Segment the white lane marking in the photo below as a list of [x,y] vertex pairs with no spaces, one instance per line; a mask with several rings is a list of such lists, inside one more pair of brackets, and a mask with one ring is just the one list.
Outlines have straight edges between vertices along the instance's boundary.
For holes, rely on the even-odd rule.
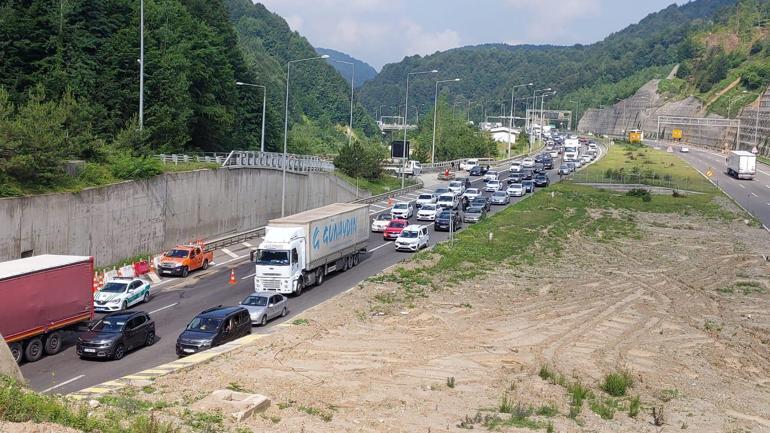
[[374,207],[381,209],[385,209],[386,208],[385,206],[381,206],[376,204],[372,204],[369,206]]
[[168,309],[173,307],[179,304],[177,301],[176,303],[162,307],[158,309],[152,311],[147,314],[152,314]]
[[751,191],[751,195],[755,197],[759,197],[758,196],[756,193],[752,192]]
[[242,280],[255,276],[255,273],[251,273],[253,274],[250,274],[241,278],[241,280]]
[[390,242],[383,244],[379,246],[369,250],[369,252],[373,252],[391,244]]
[[228,260],[224,262],[213,264],[214,267],[218,267],[219,266],[224,265],[242,258],[248,257],[248,255],[243,255],[245,256],[236,257],[232,259]]
[[248,248],[253,248],[253,245],[247,242],[243,242],[242,245]]
[[770,176],[770,173],[764,171],[760,169],[756,169],[756,171],[758,171],[766,175]]
[[737,185],[743,189],[745,189],[745,186],[741,184],[739,184]]
[[84,375],[80,375],[73,378],[48,388],[40,392],[42,393],[46,393],[53,390],[73,382],[82,378],[86,376]]
[[228,249],[226,248],[221,248],[221,251],[226,254],[233,258],[238,258],[239,256]]

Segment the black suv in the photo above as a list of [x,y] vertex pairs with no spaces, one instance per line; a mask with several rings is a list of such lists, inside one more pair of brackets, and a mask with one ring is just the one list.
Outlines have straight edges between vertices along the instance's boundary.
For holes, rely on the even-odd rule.
[[455,211],[443,210],[436,218],[434,225],[434,231],[457,231],[462,225],[462,218],[459,212]]
[[179,357],[196,353],[234,340],[247,335],[251,333],[251,322],[250,315],[247,309],[243,307],[232,306],[224,307],[220,306],[205,310],[196,316],[179,336],[176,343],[176,352]]
[[471,207],[480,207],[484,208],[485,211],[489,212],[491,209],[491,201],[489,197],[485,196],[478,196],[471,201],[470,206]]
[[135,312],[118,312],[105,315],[78,338],[76,345],[76,353],[82,358],[108,358],[116,360],[122,359],[127,352],[139,347],[152,345],[155,341],[155,323],[146,312]]
[[480,176],[484,175],[488,171],[486,167],[486,166],[475,165],[469,172],[469,175],[474,176]]
[[549,186],[550,182],[549,177],[544,173],[540,173],[536,175],[535,175],[533,179],[533,182],[536,187],[545,187]]
[[520,172],[512,172],[509,177],[507,181],[508,184],[519,183],[523,180],[523,174]]
[[546,157],[542,163],[545,170],[550,170],[554,168],[553,159],[549,156],[547,159]]

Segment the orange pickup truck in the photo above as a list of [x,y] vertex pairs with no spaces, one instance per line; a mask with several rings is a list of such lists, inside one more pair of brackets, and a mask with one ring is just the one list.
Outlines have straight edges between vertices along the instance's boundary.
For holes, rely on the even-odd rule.
[[213,259],[213,251],[205,251],[205,246],[199,243],[197,244],[179,245],[164,254],[158,266],[158,273],[161,275],[175,275],[185,277],[192,271],[199,269],[206,270]]

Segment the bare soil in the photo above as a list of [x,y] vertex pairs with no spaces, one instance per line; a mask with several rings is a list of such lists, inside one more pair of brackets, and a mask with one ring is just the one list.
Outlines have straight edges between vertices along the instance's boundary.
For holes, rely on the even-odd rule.
[[[557,416],[529,416],[544,432],[547,421],[559,432],[653,432],[686,430],[697,432],[770,432],[770,265],[760,254],[770,254],[770,236],[763,230],[737,222],[730,224],[694,217],[637,214],[641,238],[602,242],[573,235],[560,254],[530,267],[502,268],[475,280],[451,286],[436,281],[438,288],[410,306],[381,301],[397,289],[393,283],[367,282],[301,315],[310,323],[282,327],[253,345],[193,369],[159,379],[150,399],[188,403],[230,384],[271,397],[273,404],[264,414],[238,424],[227,422],[225,429],[261,432],[465,432],[458,424],[467,416],[476,429],[485,430],[483,418],[509,419],[510,415],[497,413],[503,396],[521,407],[552,405],[558,409]],[[606,373],[628,371],[635,381],[627,396],[616,399],[613,419],[601,419],[585,402],[575,419],[568,417],[570,399],[565,387],[537,376],[544,364],[570,382],[579,381],[591,388],[597,402],[611,399],[599,386]],[[641,410],[634,419],[628,415],[631,395],[641,397]],[[663,426],[653,426],[652,408],[663,409]],[[168,417],[182,414],[185,404],[163,410]],[[502,431],[530,431],[524,427],[497,427]]]

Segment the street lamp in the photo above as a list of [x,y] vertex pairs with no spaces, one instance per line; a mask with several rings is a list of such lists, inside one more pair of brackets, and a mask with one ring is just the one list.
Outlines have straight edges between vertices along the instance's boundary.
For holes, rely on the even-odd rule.
[[738,99],[743,97],[743,94],[749,93],[745,90],[743,90],[740,94],[732,98],[728,106],[727,118],[730,119],[731,107],[734,101]]
[[349,62],[335,59],[331,59],[331,61],[338,63],[346,64],[351,66],[352,68],[351,88],[350,105],[349,133],[348,136],[348,145],[350,146],[352,142],[352,135],[353,127],[352,129],[353,121],[353,111],[354,91],[355,69],[355,65],[353,62]]
[[436,81],[435,85],[434,108],[433,134],[432,141],[431,164],[435,164],[435,151],[436,129],[437,115],[438,107],[437,103],[438,91],[438,85],[442,83],[457,82],[461,81],[460,77],[455,79],[443,80]]
[[[533,94],[532,99],[533,99],[533,103],[532,112],[536,111],[537,106],[536,105],[537,98],[537,94],[541,92],[547,92],[552,90],[550,87],[549,88],[539,89],[537,89],[533,90]],[[530,120],[530,130],[532,127],[532,120]],[[541,124],[541,128],[542,130],[542,126]]]
[[513,86],[511,92],[511,113],[509,121],[508,146],[508,158],[512,157],[511,156],[512,134],[512,129],[515,124],[514,120],[515,112],[515,98],[514,93],[517,88],[524,87],[533,86],[533,83],[526,83],[528,84],[517,85]]
[[541,95],[540,119],[540,132],[539,137],[541,142],[542,142],[544,133],[544,121],[545,123],[543,106],[544,104],[544,100],[546,96],[553,96],[557,94],[557,91],[554,91],[550,93],[546,92]]
[[144,103],[144,0],[140,0],[140,60],[139,58],[140,70],[139,76],[140,80],[139,101],[139,130],[143,131],[144,111],[143,107]]
[[294,60],[287,62],[286,90],[285,103],[284,141],[282,172],[282,183],[281,206],[281,217],[285,216],[286,176],[288,161],[287,147],[288,129],[289,99],[290,79],[290,68],[292,63],[296,63],[321,59],[326,59],[330,57],[328,54],[314,57]]
[[[575,128],[576,132],[578,128],[579,117],[578,119],[579,109],[579,105],[580,105],[578,101],[575,101],[569,100],[570,103],[574,103],[576,107],[575,109],[575,113],[576,129]],[[570,121],[571,123],[571,118]]]
[[263,91],[262,114],[261,138],[260,145],[260,151],[263,152],[265,151],[265,125],[266,103],[266,87],[262,85],[251,84],[237,81],[235,84],[239,86],[245,86],[261,88]]
[[409,77],[412,75],[418,75],[438,73],[438,70],[434,69],[429,71],[423,71],[411,72],[407,73],[406,83],[405,98],[405,118],[403,128],[403,140],[402,155],[403,159],[402,174],[402,188],[406,187],[405,186],[405,182],[406,162],[409,155],[406,155],[407,137],[408,104],[409,84]]

